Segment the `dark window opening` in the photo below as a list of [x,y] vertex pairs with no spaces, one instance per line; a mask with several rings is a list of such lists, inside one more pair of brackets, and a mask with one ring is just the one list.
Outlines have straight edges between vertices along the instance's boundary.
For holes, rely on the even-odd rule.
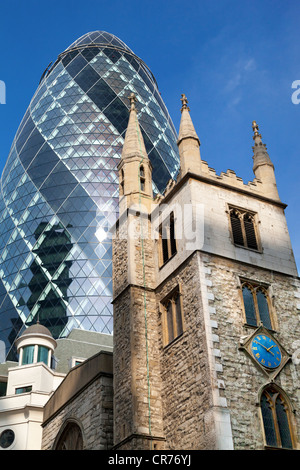
[[161,250],[161,263],[162,265],[168,261],[172,256],[176,254],[177,250],[175,232],[175,224],[174,213],[172,212],[168,218],[161,224],[159,231]]
[[232,234],[233,240],[235,245],[251,249],[258,250],[258,246],[256,230],[255,223],[255,214],[240,209],[232,208],[230,210],[230,217]]
[[30,392],[32,391],[32,386],[23,386],[25,387],[20,387],[15,389],[15,393],[18,394],[20,394]]
[[141,191],[145,191],[145,173],[144,168],[142,165],[140,168],[139,174],[140,172],[140,187]]
[[79,426],[73,422],[68,423],[60,437],[56,445],[55,450],[83,450],[83,438],[81,430]]
[[242,283],[242,290],[244,306],[247,324],[254,326],[258,326],[260,322],[268,329],[272,329],[272,325],[269,304],[270,303],[268,293],[266,288],[262,285],[246,281]]
[[293,448],[292,437],[290,422],[290,413],[288,405],[282,395],[276,390],[272,388],[268,388],[263,392],[260,403],[263,421],[264,430],[266,445],[269,446],[278,448],[291,449]]
[[124,171],[122,168],[120,178],[120,195],[124,195]]
[[164,321],[163,320],[164,330],[164,339],[165,345],[169,344],[175,339],[182,335],[184,330],[183,325],[183,315],[182,308],[181,295],[178,286],[162,303],[163,307]]

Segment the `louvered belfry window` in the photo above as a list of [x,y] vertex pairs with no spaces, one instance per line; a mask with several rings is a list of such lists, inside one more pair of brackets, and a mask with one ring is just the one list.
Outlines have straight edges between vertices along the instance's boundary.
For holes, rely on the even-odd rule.
[[230,217],[231,225],[233,240],[235,245],[256,250],[258,250],[258,244],[256,231],[255,220],[255,214],[251,212],[244,210],[230,207]]

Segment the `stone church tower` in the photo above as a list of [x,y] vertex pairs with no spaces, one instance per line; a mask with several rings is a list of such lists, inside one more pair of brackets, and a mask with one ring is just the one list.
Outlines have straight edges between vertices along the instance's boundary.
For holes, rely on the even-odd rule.
[[138,121],[135,105],[136,97],[132,94],[130,98],[131,106],[128,126],[119,167],[120,179],[120,215],[113,252],[114,306],[114,438],[116,446],[122,450],[160,448],[160,442],[163,438],[162,413],[162,396],[158,338],[159,326],[157,322],[155,265],[153,257],[154,245],[151,235],[151,226],[150,213],[153,202],[151,173],[152,169],[145,147]]
[[147,156],[135,109],[135,96],[130,96],[131,109],[122,157],[119,165],[120,185],[120,214],[113,243],[114,315],[114,449],[248,449],[299,448],[300,431],[299,414],[299,364],[300,360],[299,301],[300,294],[299,281],[284,212],[286,206],[279,198],[273,165],[254,121],[253,170],[256,177],[246,185],[231,169],[219,175],[200,157],[200,142],[191,119],[186,97],[182,95],[181,121],[178,142],[181,161],[181,168],[177,181],[170,181],[164,194],[153,199],[151,187],[151,164]]

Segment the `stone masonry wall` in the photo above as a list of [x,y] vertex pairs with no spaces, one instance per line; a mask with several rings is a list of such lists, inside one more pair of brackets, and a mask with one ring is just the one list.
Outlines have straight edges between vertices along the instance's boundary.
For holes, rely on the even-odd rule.
[[[162,440],[161,381],[157,335],[157,314],[155,293],[153,289],[154,275],[153,240],[149,237],[142,241],[139,237],[126,240],[128,252],[124,254],[120,249],[124,244],[124,239],[118,240],[118,232],[113,244],[114,276],[114,422],[114,445],[121,449],[136,448],[149,448],[149,436],[156,437]],[[138,231],[140,223],[144,222],[144,235],[151,228],[147,217],[142,220],[131,216],[128,223],[135,224]],[[144,442],[141,436],[145,436]]]
[[222,387],[222,393],[230,411],[233,439],[235,449],[264,449],[264,440],[259,405],[259,393],[262,387],[269,383],[269,378],[254,364],[252,360],[245,352],[239,348],[241,337],[250,335],[256,328],[246,326],[242,303],[240,284],[240,277],[269,284],[269,296],[272,301],[272,312],[275,323],[275,337],[290,354],[292,358],[273,381],[284,390],[292,405],[292,425],[299,442],[300,391],[299,393],[300,377],[299,364],[300,360],[299,299],[299,280],[293,277],[239,263],[216,256],[203,255],[203,262],[206,269],[206,279],[208,287],[207,301],[209,305],[211,322],[214,331],[215,347],[219,352],[216,358],[218,365],[217,371],[218,382]]
[[80,424],[83,434],[83,450],[104,450],[111,449],[113,444],[113,400],[112,377],[100,376],[76,397],[64,406],[62,410],[47,423],[43,429],[42,450],[51,450],[60,431],[67,421],[73,419]]
[[181,287],[184,322],[184,333],[170,344],[164,347],[162,337],[162,314],[158,313],[159,329],[161,333],[159,338],[162,380],[163,386],[162,393],[163,405],[164,428],[166,439],[166,448],[179,450],[216,449],[216,437],[213,412],[213,403],[211,389],[211,371],[209,366],[207,344],[200,288],[197,254],[193,254],[181,268],[171,276],[157,289],[158,312],[161,308],[160,301],[179,284]]

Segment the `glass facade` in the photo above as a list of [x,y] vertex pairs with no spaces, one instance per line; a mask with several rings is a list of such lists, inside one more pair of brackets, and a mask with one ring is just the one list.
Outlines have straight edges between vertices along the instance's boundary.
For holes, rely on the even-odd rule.
[[0,211],[0,339],[5,342],[9,359],[14,357],[13,343],[17,335],[25,328],[38,320],[47,327],[55,338],[66,336],[74,327],[106,333],[112,333],[112,254],[111,239],[106,235],[118,215],[118,174],[117,169],[129,116],[128,96],[133,91],[137,97],[138,117],[148,154],[153,166],[153,191],[162,191],[169,179],[175,177],[179,168],[179,161],[176,132],[165,105],[162,100],[154,77],[146,65],[118,38],[106,32],[97,31],[80,37],[46,69],[16,134],[1,178]]

